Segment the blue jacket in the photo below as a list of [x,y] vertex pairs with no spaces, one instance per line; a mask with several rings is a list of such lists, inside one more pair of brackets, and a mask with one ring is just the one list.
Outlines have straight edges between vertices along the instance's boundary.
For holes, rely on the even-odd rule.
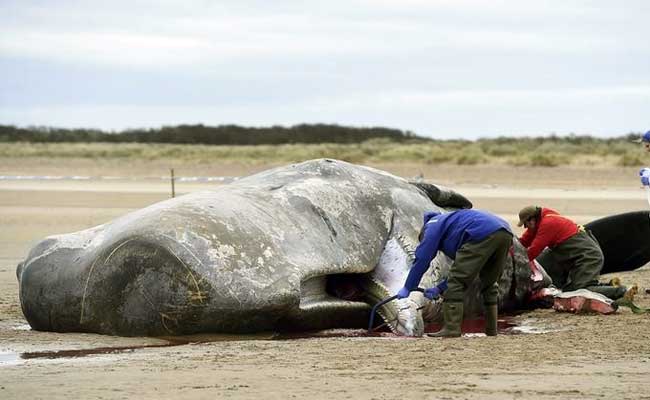
[[501,229],[512,233],[510,226],[506,221],[495,215],[483,211],[472,209],[462,209],[448,213],[429,212],[424,215],[424,230],[422,239],[415,252],[415,260],[404,285],[409,291],[417,288],[424,273],[429,267],[430,263],[439,250],[454,260],[456,253],[465,242],[478,242],[484,239],[489,235]]

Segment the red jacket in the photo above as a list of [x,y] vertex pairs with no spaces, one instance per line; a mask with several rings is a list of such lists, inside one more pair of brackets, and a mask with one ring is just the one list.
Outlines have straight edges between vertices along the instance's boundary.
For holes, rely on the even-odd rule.
[[553,247],[563,242],[578,233],[580,229],[578,225],[569,219],[560,215],[557,211],[547,208],[542,208],[540,217],[537,223],[535,230],[527,229],[519,240],[527,248],[529,260],[535,259],[545,247]]

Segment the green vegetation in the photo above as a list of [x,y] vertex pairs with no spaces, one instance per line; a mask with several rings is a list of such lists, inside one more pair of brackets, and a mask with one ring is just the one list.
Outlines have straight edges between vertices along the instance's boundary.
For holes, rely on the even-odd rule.
[[70,143],[93,142],[120,143],[153,143],[188,144],[233,145],[271,145],[301,143],[308,144],[331,143],[359,143],[372,139],[384,138],[397,142],[429,140],[417,136],[411,132],[379,127],[361,128],[322,124],[304,124],[287,127],[276,126],[259,128],[227,125],[213,127],[200,125],[183,125],[153,129],[134,129],[117,132],[106,132],[90,129],[68,129],[48,127],[38,127],[20,128],[13,126],[0,125],[0,142],[11,142],[22,141],[38,143],[56,143],[65,142]]
[[640,135],[632,134],[619,138],[601,139],[588,136],[507,138],[481,139],[476,141],[456,140],[436,140],[417,136],[411,132],[379,127],[359,128],[321,124],[303,125],[288,127],[253,128],[230,125],[211,127],[200,125],[182,125],[157,129],[128,130],[120,132],[108,132],[86,129],[65,129],[45,127],[20,128],[0,125],[0,157],[71,158],[161,160],[174,160],[207,163],[217,160],[256,163],[294,162],[316,158],[335,158],[357,163],[405,162],[435,164],[446,163],[462,165],[491,164],[523,165],[550,167],[562,165],[603,165],[636,166],[647,164],[647,158],[640,147],[631,141]]
[[485,164],[501,164],[517,166],[599,165],[622,166],[645,166],[650,159],[638,144],[632,143],[629,137],[613,139],[577,138],[553,138],[509,138],[483,139],[476,141],[449,141],[427,140],[413,142],[379,138],[349,144],[341,143],[260,145],[212,145],[117,143],[32,143],[26,142],[0,143],[0,157],[5,159],[18,158],[78,158],[114,160],[159,160],[198,163],[231,162],[244,162],[254,164],[296,162],[316,158],[334,158],[356,163],[393,163],[460,164],[464,165]]

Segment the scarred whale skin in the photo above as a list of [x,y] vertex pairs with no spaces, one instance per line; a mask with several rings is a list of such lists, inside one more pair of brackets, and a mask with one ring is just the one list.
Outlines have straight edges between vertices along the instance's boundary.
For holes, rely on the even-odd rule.
[[[206,332],[252,332],[281,329],[319,329],[337,327],[363,327],[368,319],[369,304],[394,292],[407,275],[425,210],[472,206],[462,196],[430,186],[420,187],[382,171],[334,160],[321,159],[269,170],[208,191],[197,192],[167,200],[128,214],[109,223],[75,233],[49,237],[34,247],[17,269],[22,310],[28,322],[35,330],[91,332],[120,335],[176,335]],[[440,320],[439,305],[425,302],[418,292],[409,298],[387,305],[381,312],[393,330],[406,334],[421,334],[421,307],[427,320]],[[513,307],[522,302],[532,286],[524,249],[517,245],[500,283],[502,306]],[[360,299],[348,299],[332,296],[329,286],[334,275],[365,291]],[[445,258],[439,255],[422,282],[429,287],[445,273]],[[479,304],[477,296],[470,296],[466,303]]]

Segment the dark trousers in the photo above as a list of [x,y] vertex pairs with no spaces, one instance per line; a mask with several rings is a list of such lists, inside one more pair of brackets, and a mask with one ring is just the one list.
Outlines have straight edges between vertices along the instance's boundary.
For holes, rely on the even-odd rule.
[[549,265],[546,271],[552,279],[555,286],[564,291],[571,291],[584,288],[588,288],[598,285],[598,280],[603,266],[604,256],[597,241],[587,232],[582,230],[580,232],[549,250],[556,262]]
[[477,277],[480,277],[483,300],[485,305],[493,305],[498,303],[498,280],[502,274],[507,255],[512,243],[512,234],[502,229],[491,234],[480,242],[468,242],[462,245],[458,250],[454,261],[450,268],[448,280],[448,288],[444,295],[444,302],[463,302],[467,289]]

